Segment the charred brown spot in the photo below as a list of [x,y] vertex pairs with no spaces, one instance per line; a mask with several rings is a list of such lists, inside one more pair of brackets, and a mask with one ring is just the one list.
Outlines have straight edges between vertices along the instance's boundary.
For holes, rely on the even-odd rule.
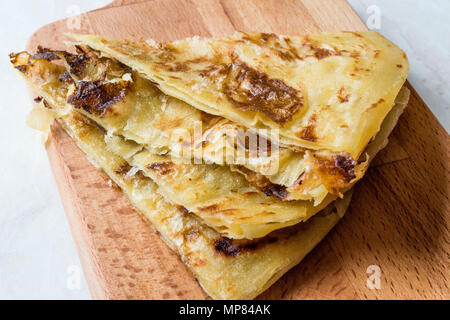
[[361,56],[360,55],[357,51],[352,52],[348,52],[347,50],[338,50],[336,49],[332,50],[324,48],[318,47],[319,46],[309,44],[310,49],[313,51],[313,56],[319,60],[329,57],[334,56],[347,56],[352,58],[357,59]]
[[315,130],[315,126],[312,124],[309,125],[302,129],[300,137],[301,139],[313,142],[315,142],[317,139],[314,132]]
[[67,84],[70,84],[74,83],[74,82],[69,72],[67,70],[65,71],[60,75],[59,80],[60,81]]
[[44,98],[43,103],[44,107],[48,109],[52,109],[52,108],[46,100]]
[[171,172],[172,170],[173,162],[156,162],[158,163],[153,163],[149,165],[148,165],[145,167],[151,170],[156,171],[160,174],[163,175],[165,175]]
[[349,101],[350,95],[351,94],[346,94],[345,90],[344,88],[340,88],[338,92],[338,101],[339,99],[340,103],[344,103]]
[[214,204],[212,205],[211,205],[203,207],[199,207],[198,210],[203,211],[217,211],[219,207],[217,206],[219,205]]
[[262,33],[260,34],[261,40],[262,42],[266,43],[271,39],[276,39],[274,40],[278,39],[278,36],[276,34],[272,33]]
[[359,59],[360,57],[360,53],[356,51],[351,53],[350,52],[350,57],[354,58],[355,59]]
[[286,51],[276,50],[276,53],[281,59],[289,61],[292,61],[296,58],[295,57],[292,53]]
[[355,178],[356,178],[354,171],[356,164],[355,160],[350,156],[346,154],[339,154],[334,156],[334,163],[335,167],[339,170],[343,177],[345,182],[349,182]]
[[286,191],[286,187],[284,186],[271,183],[262,189],[262,191],[265,195],[270,196],[274,196],[282,200],[287,198],[288,192]]
[[178,62],[168,68],[169,73],[170,72],[185,72],[189,70],[189,67],[187,63],[182,62]]
[[232,244],[232,239],[226,238],[227,237],[222,237],[220,238],[215,240],[214,245],[216,252],[223,254],[226,256],[236,256],[240,254],[241,250],[239,246],[235,245]]
[[[316,156],[316,158],[318,161],[318,169],[325,175],[331,177],[338,184],[340,179],[343,183],[348,183],[356,177],[354,170],[357,163],[351,156],[346,153],[342,153],[335,155],[331,158],[327,158]],[[326,176],[322,178],[326,180]],[[331,185],[331,183],[328,184]]]
[[291,120],[293,115],[298,111],[303,104],[303,97],[300,91],[293,88],[287,85],[281,80],[269,78],[267,74],[258,71],[250,67],[243,62],[236,60],[229,67],[228,75],[224,87],[224,92],[229,100],[233,103],[234,107],[246,111],[257,111],[263,113],[272,120],[278,123],[283,123]]
[[258,45],[267,44],[274,41],[278,40],[278,36],[276,34],[272,33],[259,33],[251,35],[249,34],[244,33],[242,37],[243,40],[245,40],[249,41]]
[[120,166],[119,169],[115,170],[115,172],[116,174],[125,175],[133,168],[128,164],[124,164]]
[[270,33],[261,33],[256,35],[252,35],[244,34],[243,39],[251,42],[259,46],[267,48],[282,59],[288,61],[292,61],[296,59],[303,60],[298,54],[296,48],[291,45],[291,41],[288,37],[284,39],[287,46],[287,48],[279,43],[280,38],[276,34]]
[[18,69],[20,72],[25,73],[27,70],[27,66],[25,65],[19,65],[14,68]]
[[118,82],[108,82],[104,83],[100,81],[80,81],[77,85],[77,91],[68,97],[68,102],[76,107],[101,117],[105,115],[111,105],[120,101],[125,97],[128,90],[129,83],[124,81]]
[[356,178],[355,171],[355,167],[357,164],[349,154],[345,153],[330,155],[316,154],[310,154],[308,162],[311,170],[302,175],[294,189],[297,190],[302,190],[306,188],[315,187],[314,181],[319,180],[331,194],[340,194],[340,190],[347,187],[352,180]]
[[95,122],[96,127],[101,130],[104,135],[105,133],[106,135],[107,131],[104,127],[99,124],[100,123]]
[[251,240],[242,240],[232,239],[225,237],[220,237],[214,241],[214,247],[216,252],[220,254],[224,255],[228,257],[234,257],[238,256],[243,253],[248,252],[254,251],[267,245],[278,241],[278,237],[272,236],[268,236],[259,239]]
[[284,50],[278,49],[272,49],[275,53],[277,55],[282,59],[288,61],[292,61],[296,59],[299,60],[303,60],[303,56],[302,58],[298,53],[296,48],[292,46],[289,46],[289,48]]
[[201,141],[198,145],[197,143],[196,148],[203,148],[207,146],[209,143],[210,145],[210,141],[206,140]]
[[377,106],[385,101],[383,98],[380,98],[378,101],[370,105],[365,111],[367,111],[371,109],[376,108]]
[[304,232],[309,226],[309,222],[305,222],[303,223],[299,223],[295,225],[276,230],[261,238],[251,240],[243,239],[232,239],[225,237],[218,237],[213,243],[216,253],[228,257],[235,257],[246,252],[253,252],[266,246],[275,243],[287,243],[300,232]]
[[313,52],[305,57],[314,57],[319,60],[330,57],[337,56],[345,56],[353,58],[357,60],[360,56],[360,53],[356,51],[349,52],[349,51],[344,49],[340,50],[334,46],[332,49],[324,48],[320,47],[320,43],[311,39],[310,37],[306,36],[303,41],[303,46],[310,49]]
[[44,48],[43,48],[39,46],[36,53],[31,56],[30,59],[41,59],[49,61],[56,60],[60,59],[60,57],[52,51],[50,49]]
[[235,170],[236,170],[245,176],[246,179],[250,184],[261,192],[268,196],[273,196],[281,200],[287,199],[288,192],[285,186],[279,185],[273,183],[265,176],[257,173],[242,166],[234,166]]
[[21,53],[15,54],[17,53],[11,53],[9,54],[10,62],[13,64],[15,64],[17,61],[20,54]]
[[292,46],[289,45],[289,50],[288,50],[290,54],[292,54],[295,58],[299,60],[303,60],[303,56],[302,58],[298,53],[296,48]]
[[202,123],[203,126],[205,126],[205,130],[209,128],[214,124],[215,124],[221,119],[216,116],[202,111],[200,111],[200,119]]
[[179,205],[175,205],[175,206],[178,210],[184,214],[189,214],[191,213],[188,209],[183,206]]
[[317,138],[315,132],[316,115],[312,115],[308,122],[308,125],[301,130],[299,137],[304,140],[314,142],[318,139]]
[[167,70],[170,72],[185,72],[189,70],[190,70],[190,65],[193,64],[197,64],[209,61],[206,57],[202,56],[196,58],[183,61],[173,62],[168,63],[168,62],[164,60],[156,62],[158,66]]
[[402,68],[404,66],[400,64],[395,65],[399,68]]
[[84,47],[80,45],[76,45],[74,46],[75,48],[77,53],[80,54],[85,54],[91,50],[92,52],[93,50],[93,49],[86,47]]
[[328,49],[326,49],[314,46],[311,46],[311,48],[315,57],[320,60],[330,56],[335,55],[334,52],[333,52]]
[[37,96],[39,97],[36,97],[33,99],[35,103],[40,103],[41,102],[43,98],[41,96]]
[[202,63],[208,61],[208,58],[205,56],[201,56],[193,59],[187,60],[184,62],[188,64],[193,64]]
[[64,52],[63,54],[66,61],[70,68],[70,72],[77,77],[81,79],[85,76],[87,62],[88,62],[89,58],[87,54],[77,54],[79,55],[68,53],[69,52]]
[[230,68],[228,64],[214,64],[209,66],[204,69],[199,71],[200,76],[204,77],[208,77],[210,78],[215,79],[221,76],[226,76],[228,73]]

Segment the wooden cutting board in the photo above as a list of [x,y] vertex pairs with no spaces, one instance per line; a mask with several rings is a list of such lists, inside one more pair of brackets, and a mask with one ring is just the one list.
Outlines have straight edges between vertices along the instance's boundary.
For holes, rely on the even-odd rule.
[[[448,279],[450,267],[449,254],[450,241],[449,224],[449,136],[414,90],[408,85],[412,93],[409,105],[402,116],[387,148],[381,152],[363,181],[357,184],[350,209],[335,229],[296,267],[291,270],[259,298],[266,299],[450,299]],[[101,174],[90,165],[85,156],[59,126],[55,125],[47,148],[49,157],[92,297],[96,299],[202,299],[207,297],[183,263],[159,238],[156,233],[130,206],[119,190],[110,188]],[[117,38],[139,37],[160,40],[172,40],[194,35],[207,36],[224,36],[238,30],[298,34],[323,31],[354,30],[367,29],[346,1],[318,0],[173,0],[131,1],[115,1],[105,8],[44,26],[30,38],[26,49],[33,51],[37,45],[65,49],[63,32],[98,33]],[[373,264],[380,267],[380,289],[369,289],[366,283],[371,273],[366,270]]]

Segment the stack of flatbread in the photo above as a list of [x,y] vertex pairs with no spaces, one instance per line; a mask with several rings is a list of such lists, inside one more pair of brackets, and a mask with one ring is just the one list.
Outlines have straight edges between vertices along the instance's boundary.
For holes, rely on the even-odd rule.
[[39,47],[34,54],[23,52],[9,56],[13,65],[39,95],[28,122],[34,128],[46,131],[53,119],[57,120],[85,153],[93,164],[104,171],[124,192],[132,204],[159,232],[163,240],[178,253],[207,293],[214,299],[250,299],[257,296],[305,257],[342,217],[348,206],[353,185],[362,178],[375,154],[386,145],[388,137],[408,101],[409,91],[403,87],[409,68],[406,55],[396,46],[375,32],[343,32],[296,36],[255,33],[238,33],[226,38],[190,38],[169,43],[150,41],[121,41],[95,35],[72,35],[74,52],[57,51]]

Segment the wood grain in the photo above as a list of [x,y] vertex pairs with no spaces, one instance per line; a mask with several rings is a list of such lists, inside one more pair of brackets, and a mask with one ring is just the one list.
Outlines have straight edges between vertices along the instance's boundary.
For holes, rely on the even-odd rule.
[[206,296],[197,284],[191,272],[180,261],[177,255],[164,244],[153,230],[129,204],[118,187],[110,188],[106,174],[99,173],[89,162],[84,153],[75,146],[72,140],[59,125],[55,124],[47,147],[49,158],[57,184],[79,254],[92,297],[96,299],[136,299],[151,297],[155,299],[180,298],[205,298]]
[[[450,295],[448,280],[450,236],[449,227],[449,136],[411,86],[412,95],[409,105],[394,132],[387,148],[380,153],[363,181],[357,184],[351,206],[345,217],[326,239],[297,266],[258,298],[265,299],[447,299]],[[207,298],[190,273],[177,256],[162,242],[154,231],[130,206],[119,190],[110,188],[101,174],[91,166],[82,153],[57,124],[52,130],[48,151],[50,161],[92,296],[96,299],[200,299]],[[194,35],[219,36],[230,34],[235,30],[272,32],[290,34],[338,30],[365,30],[365,26],[345,0],[192,0],[188,1],[166,0],[138,1],[140,0],[116,1],[104,8],[42,27],[28,40],[27,49],[33,51],[38,44],[54,48],[65,48],[63,32],[99,33],[118,38],[139,37],[161,40],[172,40]],[[378,265],[381,269],[381,290],[368,290],[366,270],[369,265]]]

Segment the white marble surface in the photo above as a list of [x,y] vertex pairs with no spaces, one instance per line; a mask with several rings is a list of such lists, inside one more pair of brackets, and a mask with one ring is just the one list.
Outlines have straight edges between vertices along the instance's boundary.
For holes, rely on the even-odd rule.
[[411,67],[408,79],[448,132],[450,127],[450,1],[446,0],[349,0],[349,2],[365,23],[373,12],[367,13],[369,6],[376,5],[380,10],[380,30],[374,30],[379,32],[402,48],[407,53]]
[[[0,65],[0,82],[2,125],[0,129],[0,149],[2,153],[0,160],[0,240],[0,299],[34,298],[51,299],[78,299],[89,298],[89,293],[80,268],[80,264],[45,152],[32,131],[25,126],[25,119],[31,105],[25,86],[11,70],[7,57],[9,52],[22,50],[28,37],[41,25],[81,12],[104,6],[109,0],[90,1],[86,0],[18,0],[0,2],[0,37],[2,41]],[[448,34],[450,27],[450,0],[425,1],[419,0],[349,0],[351,4],[365,22],[371,14],[366,11],[371,4],[380,7],[380,32],[396,43],[406,51],[411,63],[411,71],[409,79],[443,125],[450,130],[449,107],[450,97],[449,78],[450,38]]]

